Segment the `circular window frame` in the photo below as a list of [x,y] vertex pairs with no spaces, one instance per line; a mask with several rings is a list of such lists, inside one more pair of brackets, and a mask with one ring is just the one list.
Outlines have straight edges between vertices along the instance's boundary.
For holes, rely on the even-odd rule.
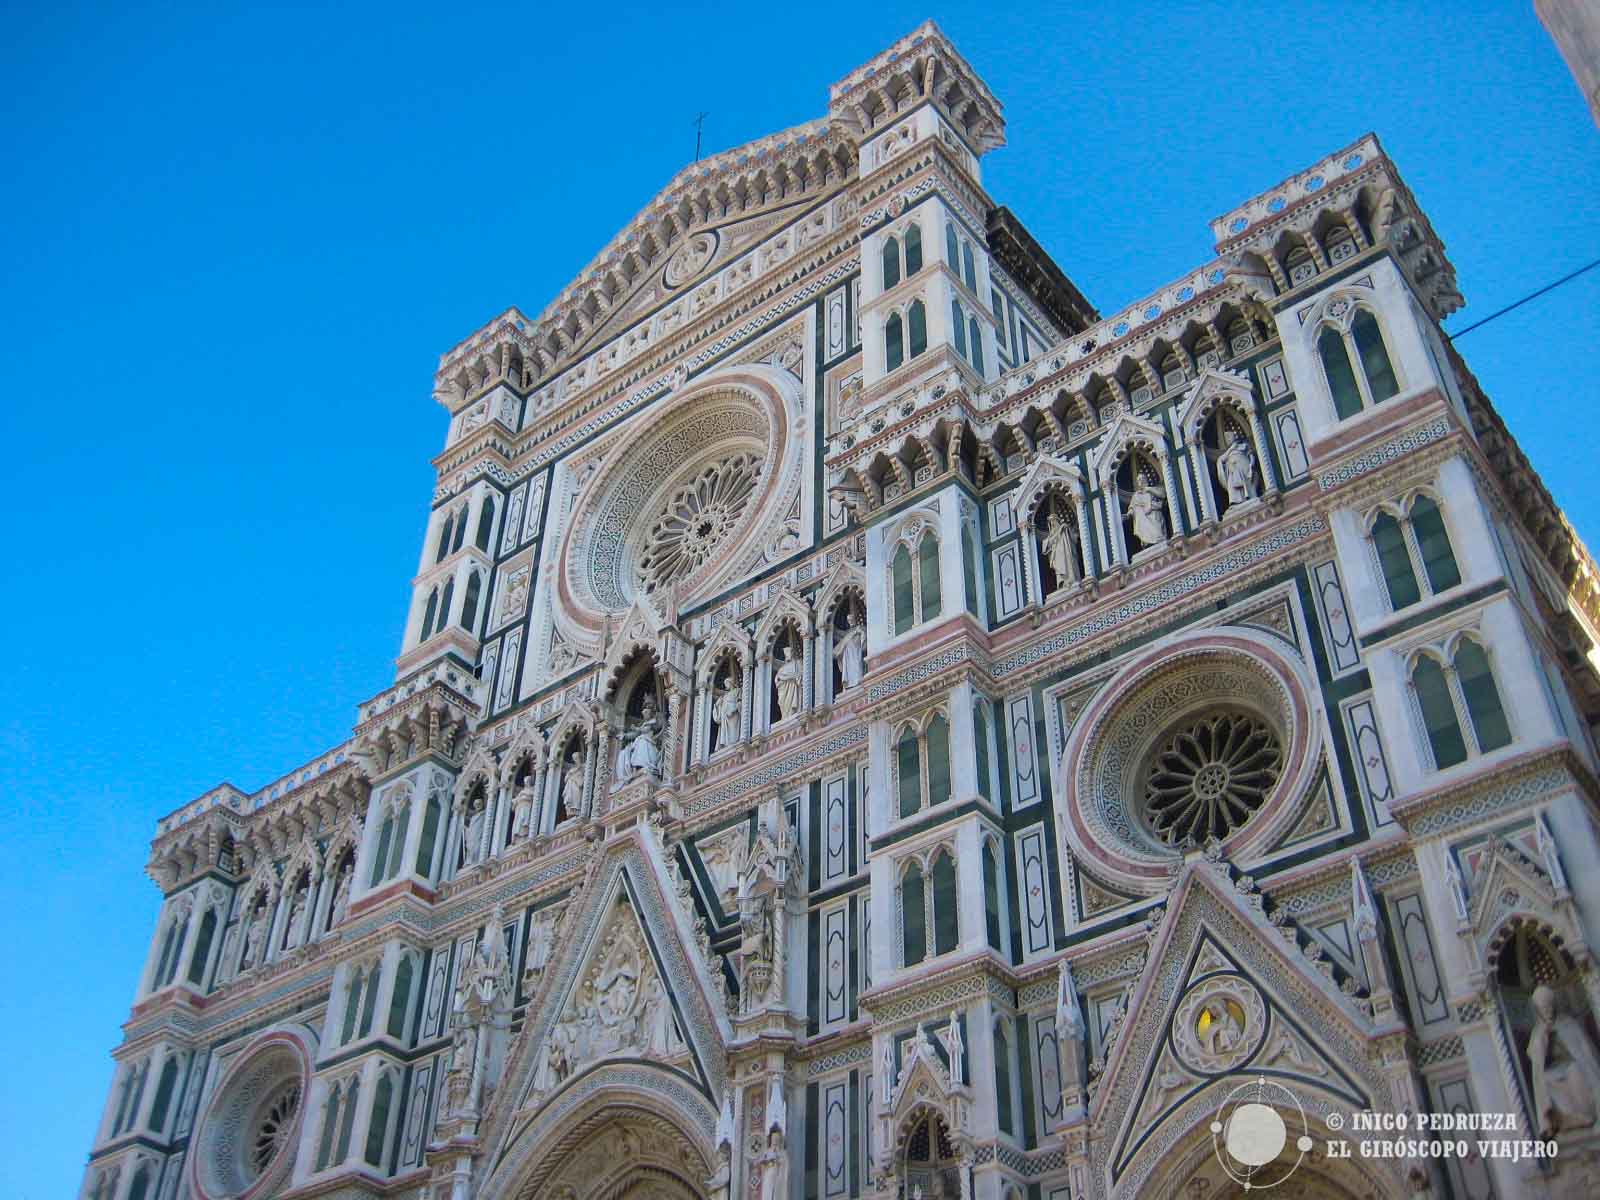
[[[1242,719],[1263,726],[1273,739],[1272,748],[1277,760],[1271,781],[1263,790],[1260,801],[1250,808],[1249,814],[1216,840],[1223,843],[1243,832],[1267,806],[1282,779],[1285,737],[1278,721],[1270,714],[1248,703],[1235,699],[1191,710],[1164,725],[1139,757],[1134,790],[1139,817],[1148,833],[1161,843],[1182,853],[1203,847],[1210,838],[1196,840],[1172,840],[1166,837],[1152,810],[1151,780],[1157,769],[1159,758],[1179,736],[1190,733],[1201,724],[1226,719]],[[1209,762],[1201,765],[1195,776],[1222,776],[1224,784],[1232,782],[1229,773],[1213,771],[1215,764]],[[1209,804],[1214,798],[1207,795],[1202,801]]]
[[[1268,634],[1235,626],[1185,631],[1130,657],[1089,701],[1072,726],[1054,772],[1055,794],[1073,799],[1060,807],[1060,844],[1095,877],[1118,890],[1140,896],[1166,894],[1173,870],[1191,850],[1163,843],[1146,825],[1141,813],[1148,760],[1171,731],[1212,711],[1240,710],[1264,720],[1279,733],[1282,759],[1278,778],[1258,811],[1220,843],[1224,855],[1236,861],[1260,856],[1288,831],[1317,775],[1323,755],[1323,719],[1320,698],[1304,664]],[[1227,691],[1216,691],[1218,681],[1227,683]]]
[[[295,1160],[309,1102],[316,1039],[311,1032],[298,1028],[273,1032],[256,1040],[242,1053],[216,1089],[197,1128],[189,1161],[189,1190],[200,1200],[257,1200],[276,1193],[288,1176]],[[290,1084],[298,1087],[299,1095],[287,1135],[263,1170],[250,1179],[256,1127],[282,1092]]]

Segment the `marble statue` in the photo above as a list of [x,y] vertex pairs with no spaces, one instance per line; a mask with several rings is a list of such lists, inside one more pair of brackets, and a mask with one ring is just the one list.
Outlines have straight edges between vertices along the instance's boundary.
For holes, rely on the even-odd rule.
[[730,673],[727,686],[716,693],[712,708],[715,737],[715,749],[724,749],[737,741],[740,735],[740,721],[742,701],[741,693],[742,689],[738,678]]
[[1537,1131],[1541,1138],[1594,1125],[1600,1112],[1600,1054],[1577,1018],[1557,1011],[1555,992],[1543,983],[1533,991],[1532,1000],[1536,1021],[1525,1046],[1532,1074]]
[[1134,534],[1144,548],[1159,545],[1167,540],[1167,525],[1163,510],[1166,503],[1157,490],[1148,483],[1140,483],[1128,501]]
[[584,785],[584,760],[581,752],[575,751],[565,765],[560,790],[560,800],[566,819],[574,819],[582,816],[582,808]]
[[802,700],[802,670],[799,658],[789,646],[780,645],[774,668],[774,681],[777,694],[778,711],[775,718],[781,720],[795,715],[800,711]]
[[833,654],[838,664],[843,689],[858,687],[864,675],[866,637],[862,627],[856,620],[854,613],[847,608],[845,615],[845,629],[835,637]]
[[1255,455],[1236,430],[1228,430],[1226,446],[1214,464],[1218,480],[1226,490],[1230,504],[1240,504],[1257,498],[1256,469]]
[[1046,530],[1041,540],[1041,549],[1056,578],[1057,587],[1062,587],[1074,581],[1074,547],[1069,523],[1053,506],[1047,513]]
[[642,771],[651,776],[659,777],[661,773],[661,762],[659,741],[660,723],[655,699],[647,694],[643,701],[640,719],[630,732],[623,749],[624,776]]
[[512,800],[512,825],[509,839],[513,842],[524,839],[530,835],[535,801],[535,789],[530,781],[519,789]]

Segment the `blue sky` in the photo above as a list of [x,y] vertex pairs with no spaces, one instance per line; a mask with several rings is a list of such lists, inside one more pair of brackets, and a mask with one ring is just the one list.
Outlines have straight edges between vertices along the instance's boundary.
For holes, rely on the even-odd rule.
[[[1470,305],[1447,325],[1456,329],[1600,254],[1600,135],[1528,3],[1179,5],[909,7],[904,5],[684,7],[380,5],[13,6],[0,50],[0,157],[9,183],[0,192],[0,435],[11,448],[0,615],[12,638],[0,711],[0,797],[10,816],[0,927],[12,966],[0,1019],[12,1032],[0,1121],[29,1133],[28,1153],[10,1156],[6,1192],[19,1197],[65,1196],[77,1187],[159,898],[142,871],[155,819],[225,778],[251,791],[345,738],[361,701],[389,684],[445,418],[428,394],[437,356],[512,302],[535,314],[693,154],[693,114],[704,109],[709,152],[824,114],[828,85],[932,14],[1007,106],[1010,146],[985,160],[990,194],[1013,209],[1101,312],[1112,312],[1209,258],[1208,219],[1374,129],[1447,245]],[[1464,338],[1460,347],[1579,531],[1600,537],[1600,500],[1590,482],[1600,271]]]

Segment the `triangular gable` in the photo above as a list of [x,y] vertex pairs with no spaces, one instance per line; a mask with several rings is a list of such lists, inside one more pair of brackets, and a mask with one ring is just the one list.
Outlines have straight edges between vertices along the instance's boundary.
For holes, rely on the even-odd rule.
[[1135,1186],[1127,1176],[1146,1147],[1169,1119],[1193,1120],[1191,1101],[1216,1082],[1271,1076],[1332,1098],[1336,1108],[1365,1108],[1387,1096],[1387,1087],[1368,1051],[1374,1026],[1371,1017],[1300,951],[1293,926],[1286,932],[1263,915],[1258,897],[1242,894],[1229,878],[1226,864],[1195,861],[1186,865],[1171,899],[1171,910],[1159,926],[1091,1105],[1091,1120],[1104,1133],[1101,1165],[1109,1187]]
[[1051,486],[1063,486],[1069,495],[1081,499],[1085,493],[1082,474],[1074,464],[1050,454],[1041,454],[1036,457],[1015,493],[1010,497],[1017,525],[1026,527],[1031,521],[1036,507]]
[[841,556],[826,578],[815,599],[814,608],[819,620],[824,622],[833,620],[833,608],[846,591],[852,589],[865,593],[865,575],[862,565],[847,557]]
[[724,650],[731,649],[744,670],[750,669],[753,661],[752,642],[750,636],[737,620],[724,619],[718,622],[712,635],[699,655],[699,682],[703,687],[709,680],[709,673],[718,662]]
[[1196,427],[1204,421],[1218,402],[1233,401],[1246,415],[1252,411],[1252,386],[1244,373],[1214,367],[1205,369],[1187,389],[1187,397],[1178,409],[1178,427],[1192,438],[1196,436]]
[[774,597],[756,630],[755,645],[764,650],[768,648],[779,627],[786,621],[793,621],[798,625],[803,636],[809,636],[814,630],[813,614],[805,601],[791,590],[785,588]]
[[1102,482],[1115,469],[1130,446],[1146,446],[1159,460],[1165,446],[1165,433],[1160,426],[1144,418],[1123,412],[1108,426],[1100,443],[1090,454],[1089,465],[1092,476]]
[[[714,1103],[725,1083],[725,1045],[732,1034],[725,1015],[710,1003],[714,991],[700,956],[685,949],[693,935],[660,882],[659,851],[637,834],[618,843],[575,899],[562,925],[563,950],[545,971],[496,1098],[508,1106],[493,1118],[498,1125],[516,1112],[539,1107],[596,1066],[622,1059],[653,1058],[671,1067]],[[597,963],[613,972],[604,985],[608,1034],[598,1043],[561,1047],[571,1066],[552,1087],[548,1071],[541,1077],[552,1032],[584,1005],[599,1005],[591,977]],[[637,1003],[652,980],[659,980],[677,1033],[682,1037],[681,1053],[662,1049],[660,1024],[616,1033],[617,1025],[644,1019],[643,1006]],[[620,970],[619,943],[635,938],[639,955],[630,973]]]

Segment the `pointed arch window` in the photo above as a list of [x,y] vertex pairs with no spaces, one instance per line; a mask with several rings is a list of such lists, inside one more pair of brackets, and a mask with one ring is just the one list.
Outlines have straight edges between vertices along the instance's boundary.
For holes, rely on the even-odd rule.
[[151,1178],[151,1174],[148,1163],[140,1166],[133,1176],[133,1180],[126,1200],[148,1200]]
[[971,243],[964,240],[962,244],[962,261],[963,279],[968,289],[976,295],[977,289],[977,284],[974,255]]
[[360,1079],[352,1079],[342,1107],[338,1138],[333,1161],[338,1164],[344,1162],[348,1156],[352,1135],[356,1110],[358,1106],[360,1087]]
[[1004,1133],[1015,1136],[1013,1117],[1012,1072],[1010,1041],[1006,1028],[1006,1017],[996,1017],[993,1027],[995,1086],[998,1124]]
[[964,595],[967,611],[976,616],[980,616],[980,605],[976,573],[977,569],[977,547],[970,527],[964,521],[962,529],[962,541],[963,555],[962,559]]
[[905,271],[908,278],[918,273],[923,266],[922,243],[919,224],[913,223],[908,228],[905,235]]
[[962,305],[958,299],[952,298],[951,307],[952,340],[956,351],[962,358],[967,358],[967,341],[965,329],[965,320]]
[[345,1004],[340,1041],[341,1046],[349,1043],[354,1039],[363,994],[364,970],[360,967],[354,967],[346,987]]
[[454,523],[454,515],[447,515],[441,528],[437,546],[435,563],[441,562],[449,553]]
[[368,974],[366,993],[363,999],[358,1038],[365,1038],[372,1032],[381,975],[381,964],[374,963]]
[[910,817],[923,809],[948,801],[952,795],[949,726],[944,713],[935,713],[920,732],[915,725],[904,726],[896,740],[894,763],[894,789],[900,818]]
[[931,874],[935,954],[941,955],[953,952],[959,944],[959,925],[957,911],[957,879],[954,858],[947,851],[941,850],[934,857]]
[[468,511],[467,505],[463,504],[457,511],[455,515],[455,531],[451,549],[452,554],[461,549],[465,539]]
[[985,365],[981,329],[976,317],[969,317],[969,337],[971,349],[971,361],[974,367],[980,375],[985,373]]
[[881,256],[883,281],[882,286],[885,292],[900,283],[900,246],[897,237],[891,236],[886,238],[883,244]]
[[436,586],[429,593],[419,639],[419,644],[426,642],[431,635],[438,608],[439,592]]
[[440,607],[437,616],[436,631],[443,631],[449,621],[453,603],[454,578],[446,581],[442,594]]
[[893,607],[893,627],[896,635],[904,633],[915,623],[914,598],[910,552],[904,543],[897,546],[892,560],[891,573],[891,595]]
[[902,955],[903,965],[910,966],[921,962],[927,956],[926,933],[926,900],[924,880],[919,863],[912,862],[903,875],[901,885],[901,905],[903,918]]
[[940,714],[929,721],[925,737],[925,754],[927,765],[927,803],[931,806],[943,803],[951,797],[951,777],[948,721]]
[[999,868],[994,843],[990,841],[983,846],[982,859],[986,933],[988,945],[999,953],[1003,951],[999,888]]
[[948,265],[953,272],[958,271],[960,261],[958,236],[953,222],[946,222],[946,256]]
[[899,815],[903,818],[914,815],[922,806],[921,752],[916,730],[909,725],[901,734],[896,744],[896,789],[899,805]]
[[920,606],[919,621],[925,622],[939,616],[941,609],[941,594],[939,548],[937,538],[929,531],[923,535],[918,547],[918,557],[920,592]]
[[1342,420],[1355,416],[1365,407],[1376,405],[1398,394],[1400,387],[1379,323],[1370,309],[1358,308],[1346,331],[1327,325],[1318,334],[1317,347],[1338,418]]
[[469,575],[465,592],[460,625],[469,632],[475,634],[482,584],[482,580],[478,571],[474,570]]
[[149,1124],[151,1131],[159,1135],[164,1132],[172,1096],[176,1083],[178,1068],[178,1060],[170,1055],[163,1065],[153,1103]]
[[187,976],[188,983],[198,986],[202,985],[216,930],[218,918],[215,910],[208,907],[201,921]]
[[485,497],[480,514],[475,536],[475,543],[478,549],[488,552],[492,540],[495,514],[495,503],[493,497]]
[[1494,751],[1512,743],[1512,733],[1486,650],[1472,638],[1463,638],[1457,643],[1452,656],[1447,662],[1433,653],[1421,652],[1412,663],[1411,684],[1435,768],[1441,770],[1461,763],[1474,756]]
[[979,794],[998,807],[998,800],[993,787],[990,744],[990,727],[986,699],[979,698],[973,705],[973,720],[975,751],[975,764]]
[[396,975],[386,1027],[389,1036],[401,1040],[405,1039],[406,1021],[410,1002],[414,969],[411,956],[407,954],[401,956]]
[[926,308],[919,298],[911,303],[908,313],[908,331],[909,357],[915,357],[925,352],[927,345]]
[[1397,611],[1458,585],[1461,577],[1442,512],[1436,501],[1426,494],[1417,494],[1402,512],[1386,507],[1371,522],[1370,535],[1392,610]]
[[886,370],[891,371],[901,366],[904,361],[904,331],[902,319],[898,312],[890,316],[885,325],[884,341],[885,363]]
[[424,816],[414,868],[417,875],[426,878],[431,876],[435,849],[443,811],[441,800],[436,793],[430,793],[424,807]]
[[328,1167],[332,1152],[339,1113],[340,1085],[335,1085],[330,1090],[324,1103],[322,1125],[315,1162],[315,1171],[322,1171]]
[[152,980],[152,990],[165,986],[165,982],[169,972],[169,964],[174,958],[174,943],[182,922],[174,915],[168,922],[162,942],[162,948]]
[[384,1145],[387,1137],[390,1110],[392,1105],[393,1082],[389,1073],[385,1072],[380,1078],[375,1090],[373,1106],[369,1121],[364,1157],[369,1165],[382,1168]]

